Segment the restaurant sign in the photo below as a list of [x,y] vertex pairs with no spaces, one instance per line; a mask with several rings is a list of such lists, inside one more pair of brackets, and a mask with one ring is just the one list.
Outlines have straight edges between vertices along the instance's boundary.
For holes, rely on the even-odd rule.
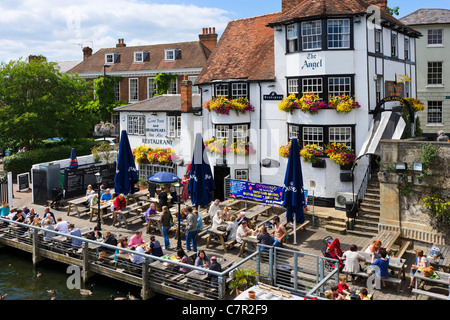
[[321,54],[317,53],[308,53],[306,54],[302,54],[301,57],[301,63],[300,67],[301,71],[306,72],[304,71],[309,71],[317,73],[318,72],[324,72],[325,70],[325,62],[324,58]]
[[252,183],[247,181],[239,180],[230,180],[230,196],[233,198],[255,201],[264,203],[269,204],[275,204],[282,205],[282,198],[283,188],[278,186],[273,185],[269,185],[257,183]]
[[280,95],[275,92],[272,92],[268,95],[263,95],[263,100],[267,101],[268,100],[283,100],[284,96],[285,95]]
[[167,134],[167,130],[166,117],[164,116],[159,118],[155,117],[148,118],[148,123],[146,129],[146,137],[142,139],[142,143],[144,144],[164,147],[173,145],[173,141],[166,138]]

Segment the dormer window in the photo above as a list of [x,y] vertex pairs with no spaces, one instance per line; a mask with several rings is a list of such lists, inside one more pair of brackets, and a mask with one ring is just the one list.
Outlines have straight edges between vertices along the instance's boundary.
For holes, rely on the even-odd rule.
[[165,50],[165,60],[168,61],[174,61],[175,59],[175,50]]
[[112,53],[107,53],[109,54],[105,54],[105,63],[109,64],[114,63],[114,54]]
[[141,50],[140,52],[134,52],[134,62],[136,63],[140,63],[144,61],[144,54]]

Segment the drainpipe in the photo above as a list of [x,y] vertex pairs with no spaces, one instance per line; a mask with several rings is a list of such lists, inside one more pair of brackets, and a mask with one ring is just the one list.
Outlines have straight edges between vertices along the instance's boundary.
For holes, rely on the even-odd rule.
[[259,80],[258,83],[260,92],[259,101],[259,137],[258,141],[259,153],[259,167],[260,183],[262,183],[262,163],[261,158],[262,160],[261,151],[261,144],[262,146],[261,139],[262,119],[262,92],[261,83]]

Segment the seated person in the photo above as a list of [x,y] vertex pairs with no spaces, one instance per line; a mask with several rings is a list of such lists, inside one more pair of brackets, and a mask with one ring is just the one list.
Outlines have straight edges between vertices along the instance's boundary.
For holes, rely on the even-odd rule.
[[108,189],[107,188],[103,194],[102,194],[100,199],[102,204],[103,203],[104,203],[111,200],[112,199],[112,195],[109,188]]
[[[265,226],[261,226],[261,227],[258,232],[257,239],[262,245],[268,246],[272,246],[273,242],[272,243],[272,238],[268,232]],[[266,247],[260,247],[260,251],[263,251],[268,252],[268,248]]]
[[[218,272],[222,272],[222,266],[217,261],[217,259],[214,255],[212,258],[211,256],[209,270],[217,271]],[[218,276],[212,275],[210,275],[209,278],[210,281],[214,283],[217,283],[218,281]]]
[[[353,273],[357,273],[361,271],[362,269],[360,263],[362,261],[366,261],[365,257],[361,255],[361,254],[357,252],[357,246],[355,245],[351,245],[349,249],[349,250],[344,252],[342,258],[345,262],[345,265],[342,271],[344,272]],[[355,281],[355,277],[356,276],[352,275],[352,282],[354,285]]]
[[125,194],[120,194],[119,197],[118,195],[114,201],[113,207],[114,205],[114,210],[111,208],[112,211],[115,211],[121,210],[127,207],[127,201],[125,196],[123,195]]
[[333,297],[332,295],[334,301],[335,300],[345,300],[345,297],[341,294],[339,292],[339,287],[336,285],[332,285],[330,289],[332,291]]
[[[69,235],[70,235],[82,238],[81,230],[80,229],[75,227],[72,223],[68,225]],[[74,238],[68,238],[71,239],[71,244],[72,248],[78,249],[79,248],[82,246],[82,240]]]
[[4,218],[8,216],[10,212],[10,208],[8,203],[4,201],[2,201],[2,204],[0,208],[0,217]]
[[57,219],[57,223],[55,227],[55,230],[62,233],[69,233],[68,227],[68,223],[67,221],[63,221],[61,217],[58,217]]
[[195,261],[195,266],[197,267],[204,268],[208,268],[210,264],[207,257],[205,252],[204,250],[200,250],[198,253],[197,257]]
[[[191,261],[191,260],[185,253],[183,249],[179,249],[178,251],[177,249],[177,255],[176,257],[179,262],[187,264],[192,264]],[[180,267],[176,266],[173,271],[177,271],[182,273],[186,273],[190,271],[191,271],[191,269],[184,267]]]
[[[137,254],[133,254],[129,253],[129,257],[131,262],[136,265],[139,266],[144,262],[145,258],[141,255]],[[142,245],[138,245],[140,246],[132,247],[131,250],[133,250],[137,253],[145,254],[145,251]]]
[[352,291],[348,285],[346,283],[346,275],[342,274],[340,274],[339,277],[339,281],[338,285],[339,291],[340,294],[349,295],[350,295]]
[[154,256],[160,257],[163,256],[163,251],[160,242],[157,240],[156,240],[155,236],[152,235],[150,238],[150,243],[149,247],[150,247],[149,253]]
[[226,229],[228,233],[226,242],[227,241],[236,240],[236,233],[239,226],[239,225],[236,219],[236,215],[231,215],[230,219],[231,223],[228,224],[227,229]]
[[155,203],[151,203],[148,209],[145,213],[144,216],[147,223],[149,222],[148,218],[153,215],[157,214],[156,207]]
[[[241,224],[238,228],[236,234],[236,242],[242,244],[243,242],[242,238],[253,234],[253,230],[249,229],[246,220],[243,220]],[[254,245],[249,243],[248,242],[247,247],[251,251],[255,249]]]
[[142,236],[142,232],[141,230],[137,230],[133,236],[129,239],[128,244],[128,245],[130,248],[139,246],[146,243],[143,239]]
[[[49,207],[45,207],[43,216],[45,217],[49,214],[51,217],[52,224],[55,224],[56,223],[56,219],[55,215],[51,212]],[[34,210],[33,207],[32,209]]]
[[[112,245],[113,246],[117,246],[118,242],[114,235],[109,231],[106,231],[105,233],[105,237],[103,242],[106,244]],[[114,253],[114,250],[110,248],[106,248],[105,250],[107,254],[111,254]]]
[[359,294],[360,300],[371,300],[368,296],[368,292],[366,288],[362,288],[360,291],[360,296]]

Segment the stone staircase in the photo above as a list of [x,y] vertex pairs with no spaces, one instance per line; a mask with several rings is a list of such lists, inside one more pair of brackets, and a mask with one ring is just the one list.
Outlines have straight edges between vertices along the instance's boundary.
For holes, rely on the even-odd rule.
[[380,187],[377,175],[376,173],[373,173],[369,181],[365,196],[360,205],[358,215],[353,226],[353,230],[347,230],[347,233],[357,236],[362,236],[372,238],[378,234],[378,227],[380,215]]

